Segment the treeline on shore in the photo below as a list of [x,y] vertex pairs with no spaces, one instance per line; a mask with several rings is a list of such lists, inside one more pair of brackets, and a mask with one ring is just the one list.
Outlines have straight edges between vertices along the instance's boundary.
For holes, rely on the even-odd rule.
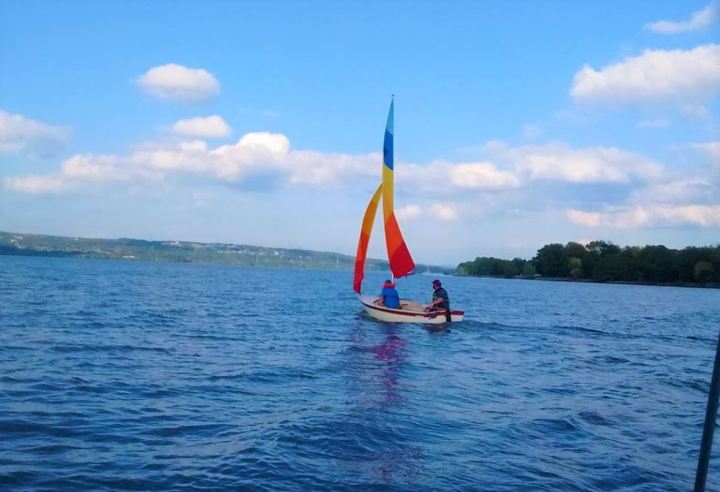
[[607,241],[597,240],[584,245],[574,242],[564,244],[555,243],[544,245],[530,261],[519,258],[509,260],[487,257],[479,257],[472,261],[461,263],[458,267],[459,275],[534,278],[538,277],[571,279],[604,282],[610,281],[661,284],[706,284],[711,285],[720,283],[720,246],[688,247],[681,250],[671,249],[661,245],[633,246],[621,247]]

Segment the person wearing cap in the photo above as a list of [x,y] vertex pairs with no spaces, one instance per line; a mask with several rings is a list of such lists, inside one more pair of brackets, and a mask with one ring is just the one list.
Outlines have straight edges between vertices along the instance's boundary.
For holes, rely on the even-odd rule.
[[398,292],[395,288],[395,284],[390,280],[386,280],[383,285],[382,291],[376,301],[376,304],[383,305],[386,307],[394,309],[400,309],[400,300]]
[[444,309],[447,323],[451,321],[451,313],[450,309],[449,296],[446,290],[442,286],[440,280],[436,279],[432,283],[434,291],[433,294],[433,301],[424,309],[427,311],[436,311],[439,309]]

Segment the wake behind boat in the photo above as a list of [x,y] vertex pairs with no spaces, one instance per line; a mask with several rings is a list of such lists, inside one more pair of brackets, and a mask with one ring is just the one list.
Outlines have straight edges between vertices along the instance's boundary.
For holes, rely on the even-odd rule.
[[[356,257],[353,287],[366,313],[370,316],[381,321],[437,324],[447,322],[447,313],[445,309],[426,311],[426,306],[419,302],[408,300],[400,300],[400,309],[385,307],[376,303],[376,298],[361,295],[361,287],[364,276],[364,267],[368,245],[379,201],[382,197],[383,207],[384,227],[389,265],[394,279],[410,275],[415,272],[415,265],[401,232],[394,213],[394,134],[394,101],[391,101],[384,138],[383,153],[382,180],[372,197],[364,214]],[[450,317],[451,322],[462,321],[464,315],[463,311],[451,310]]]

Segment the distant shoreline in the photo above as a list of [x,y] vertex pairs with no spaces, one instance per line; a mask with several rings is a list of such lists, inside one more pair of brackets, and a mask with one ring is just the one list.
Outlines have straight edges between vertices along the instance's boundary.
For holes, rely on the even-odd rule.
[[[128,261],[176,262],[185,263],[234,265],[238,266],[279,267],[326,270],[354,270],[354,256],[331,252],[298,249],[278,248],[226,243],[207,243],[184,241],[155,241],[123,238],[117,239],[105,239],[72,237],[17,233],[0,231],[0,256],[52,257],[90,259],[106,259]],[[388,261],[375,259],[366,259],[366,271],[388,271]],[[428,271],[432,274],[439,274],[455,270],[446,267],[422,264],[417,266],[418,271]]]
[[569,277],[545,277],[539,276],[534,278],[530,278],[519,276],[508,277],[487,275],[466,275],[456,275],[460,277],[477,278],[487,278],[511,280],[546,281],[558,282],[581,283],[603,284],[626,285],[656,286],[665,287],[700,288],[720,289],[720,283],[695,283],[687,282],[665,283],[660,283],[633,281],[601,281],[590,279],[576,279]]

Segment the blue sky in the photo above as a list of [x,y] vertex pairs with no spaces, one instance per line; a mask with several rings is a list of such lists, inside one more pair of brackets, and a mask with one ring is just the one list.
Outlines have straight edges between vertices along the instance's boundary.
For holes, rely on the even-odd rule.
[[[451,264],[478,256],[531,257],[544,243],[606,239],[622,244],[665,244],[672,247],[718,243],[720,236],[720,57],[718,4],[705,1],[669,2],[244,2],[26,1],[0,4],[0,230],[67,235],[217,241],[326,250],[354,254],[362,213],[380,177],[382,136],[391,93],[395,95],[396,210],[411,251],[419,262]],[[384,257],[382,230],[376,227],[370,256]]]

